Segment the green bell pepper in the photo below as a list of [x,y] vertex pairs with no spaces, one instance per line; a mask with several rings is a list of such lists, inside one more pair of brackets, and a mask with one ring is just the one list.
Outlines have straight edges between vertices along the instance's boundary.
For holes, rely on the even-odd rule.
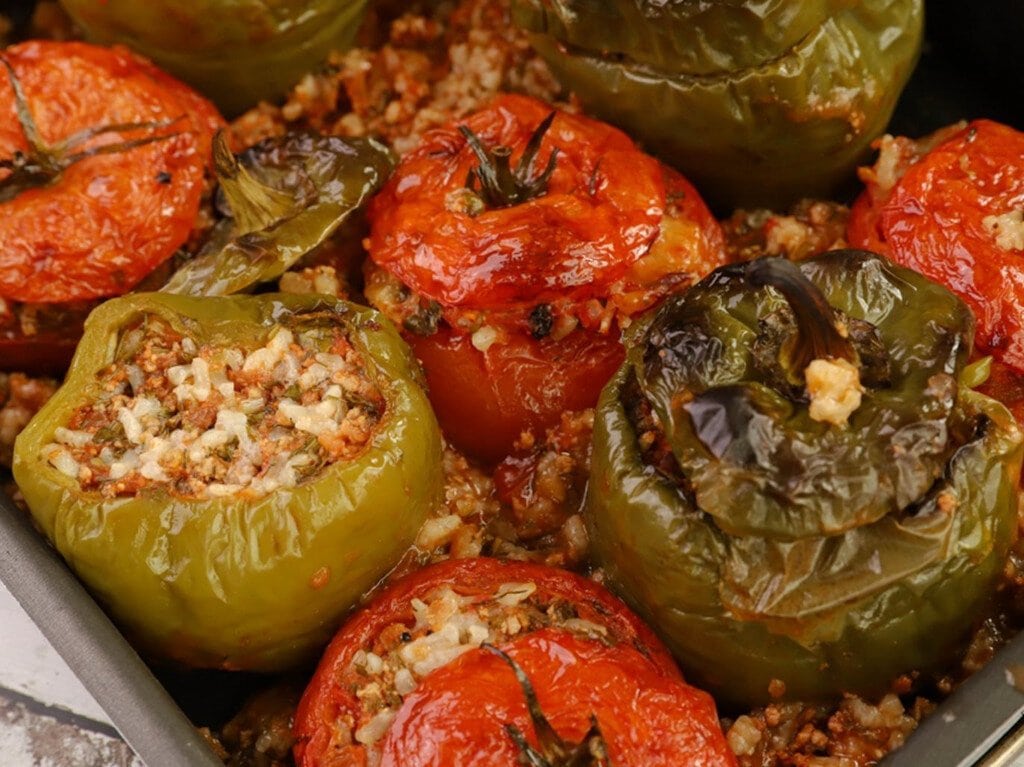
[[802,197],[825,197],[850,178],[873,140],[884,130],[918,55],[923,33],[923,0],[838,0],[747,2],[655,2],[651,0],[515,0],[515,19],[532,33],[532,43],[561,81],[578,95],[586,109],[626,130],[658,155],[687,175],[711,203],[726,211],[738,206],[784,207]]
[[394,167],[394,156],[386,147],[372,139],[347,139],[296,132],[258,142],[237,157],[230,152],[222,132],[214,139],[214,166],[230,216],[220,221],[197,256],[183,265],[161,290],[165,292],[188,295],[229,295],[277,278],[324,241],[384,183]]
[[[829,697],[844,691],[871,693],[883,690],[898,674],[942,662],[963,638],[1003,567],[1015,533],[1023,436],[1006,408],[969,388],[979,383],[979,364],[968,366],[974,321],[965,304],[939,285],[863,251],[839,251],[799,263],[770,259],[720,268],[682,297],[676,297],[627,331],[627,362],[601,395],[595,426],[592,472],[586,505],[593,554],[612,584],[661,632],[690,678],[728,701],[745,706],[766,703],[773,680],[784,682],[787,697],[804,700]],[[815,386],[820,366],[851,377],[837,392]],[[852,398],[838,413],[822,407],[847,395]]]
[[240,0],[60,0],[63,7],[92,40],[106,44],[120,43],[140,52],[213,99],[225,114],[233,116],[263,100],[272,100],[284,95],[301,77],[321,64],[331,50],[345,50],[352,45],[367,8],[366,0]]
[[[315,654],[328,640],[345,614],[405,553],[442,491],[441,435],[421,385],[421,374],[393,326],[374,311],[325,297],[269,294],[223,298],[198,298],[160,294],[136,294],[107,302],[92,312],[65,383],[16,440],[13,473],[36,522],[73,569],[146,653],[195,666],[270,671],[291,667]],[[384,409],[368,441],[352,459],[328,462],[306,478],[266,494],[184,495],[157,481],[119,496],[82,488],[79,479],[57,469],[43,454],[78,408],[106,397],[98,375],[125,354],[127,331],[151,316],[201,345],[254,350],[279,326],[313,334],[341,332],[362,358],[367,374],[382,394]]]

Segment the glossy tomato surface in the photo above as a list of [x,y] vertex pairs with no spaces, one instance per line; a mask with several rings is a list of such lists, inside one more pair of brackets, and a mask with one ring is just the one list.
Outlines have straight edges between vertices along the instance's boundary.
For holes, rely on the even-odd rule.
[[325,767],[329,765],[360,765],[365,763],[365,749],[358,744],[336,742],[337,722],[344,721],[360,726],[361,707],[346,677],[357,651],[373,648],[384,630],[399,622],[411,626],[415,623],[412,600],[424,598],[440,586],[448,585],[459,595],[486,600],[503,584],[531,582],[535,585],[538,599],[564,600],[573,604],[580,618],[606,628],[610,644],[630,646],[648,660],[654,675],[673,680],[682,679],[671,656],[649,629],[625,605],[596,583],[567,571],[535,564],[477,558],[446,561],[409,574],[380,594],[365,608],[350,619],[337,634],[326,651],[301,701],[295,717],[295,758],[299,767]]
[[516,205],[470,212],[453,203],[479,161],[459,127],[469,128],[487,149],[502,146],[512,149],[511,164],[515,168],[532,135],[553,109],[549,104],[523,96],[505,95],[459,124],[427,133],[420,146],[404,158],[395,175],[370,205],[370,253],[374,261],[420,294],[446,305],[481,308],[537,303],[570,297],[580,299],[598,295],[649,250],[657,237],[667,198],[659,162],[639,151],[628,136],[614,128],[582,116],[558,112],[541,145],[536,164],[542,170],[555,150],[558,162],[545,193]]
[[[612,127],[523,96],[505,95],[466,119],[426,135],[421,146],[408,155],[370,207],[372,270],[384,270],[423,300],[433,301],[444,323],[440,333],[408,339],[426,370],[432,401],[446,435],[456,447],[477,459],[492,464],[508,454],[523,431],[544,432],[566,411],[594,407],[600,390],[623,360],[616,321],[649,308],[671,291],[687,287],[726,260],[722,231],[694,187],[678,173],[641,152],[629,137]],[[482,164],[466,131],[490,151],[507,148],[514,169],[546,120],[551,120],[533,163],[535,175],[554,158],[554,171],[543,193],[511,205],[495,206],[481,196],[478,208],[466,208],[467,180]],[[498,336],[493,343],[473,345],[469,329],[484,325]],[[535,308],[548,313],[548,326],[537,333],[528,318]],[[549,333],[552,321],[580,329],[553,339]]]
[[510,333],[508,338],[481,351],[474,347],[470,336],[442,329],[430,337],[411,336],[407,339],[426,372],[430,400],[446,437],[461,450],[484,462],[493,463],[505,457],[524,430],[531,429],[541,438],[544,429],[557,422],[562,412],[593,407],[602,388],[624,360],[624,351],[616,337],[578,329],[561,340],[547,339],[537,340],[523,333]]
[[[628,645],[611,646],[553,629],[543,629],[518,638],[502,647],[532,682],[544,715],[561,738],[572,745],[583,740],[595,716],[607,748],[609,763],[618,767],[723,767],[736,764],[718,723],[714,702],[708,694],[660,674],[646,657]],[[427,676],[404,702],[383,741],[380,767],[518,767],[520,752],[504,727],[513,725],[537,748],[538,738],[528,712],[524,693],[510,666],[489,651],[476,648]]]
[[975,120],[909,165],[890,190],[867,189],[854,206],[847,234],[852,245],[878,251],[950,288],[969,304],[977,319],[977,341],[980,349],[1017,370],[1024,371],[1024,224],[1021,213],[1024,203],[1024,133],[988,120]]
[[[223,123],[214,106],[188,88],[124,48],[104,48],[77,42],[33,41],[10,47],[3,54],[17,75],[44,144],[54,147],[83,131],[124,124],[157,123],[162,126],[110,132],[90,138],[75,151],[89,151],[104,145],[164,134],[171,137],[125,150],[89,157],[70,165],[51,183],[27,189],[0,205],[0,297],[18,301],[44,303],[76,301],[121,294],[132,288],[186,241],[194,226],[203,192],[213,132]],[[5,73],[0,74],[0,159],[27,151],[29,144],[16,116],[14,91]]]

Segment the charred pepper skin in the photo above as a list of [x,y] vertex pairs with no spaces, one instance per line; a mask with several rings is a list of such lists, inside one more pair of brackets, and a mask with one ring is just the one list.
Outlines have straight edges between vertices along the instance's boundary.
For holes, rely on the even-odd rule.
[[[863,403],[842,427],[809,420],[803,395],[764,364],[754,350],[769,336],[776,355],[785,341],[768,326],[784,304],[777,292],[745,284],[746,264],[725,267],[637,324],[627,340],[627,362],[602,394],[595,422],[593,465],[585,510],[594,556],[615,589],[660,632],[691,679],[729,703],[746,706],[767,703],[772,680],[783,681],[787,699],[822,699],[844,692],[878,693],[900,673],[930,667],[946,659],[965,635],[1004,564],[1014,536],[1023,438],[1010,413],[1000,404],[973,391],[977,370],[966,366],[973,330],[972,316],[959,299],[919,275],[864,252],[843,251],[802,262],[798,268],[822,292],[852,339],[865,388]],[[696,433],[692,403],[720,398],[730,427]],[[648,424],[635,416],[637,403],[647,403],[660,426],[670,460],[650,463]],[[851,441],[876,440],[862,450],[849,450]],[[874,433],[860,431],[871,421],[883,425]],[[837,502],[851,492],[860,503]],[[752,393],[747,401],[734,397],[736,390]]]
[[227,295],[249,291],[259,284],[276,280],[302,257],[323,243],[380,188],[393,170],[395,158],[390,149],[373,139],[324,136],[306,132],[294,132],[260,141],[237,156],[231,153],[223,133],[218,133],[213,142],[213,159],[223,205],[232,214],[218,222],[201,251],[177,270],[161,291],[184,295]]
[[[412,543],[429,510],[440,501],[442,484],[440,432],[420,383],[421,374],[392,325],[374,311],[325,297],[266,294],[255,297],[217,298],[138,294],[109,301],[93,312],[64,385],[17,438],[13,473],[39,527],[143,651],[154,657],[198,667],[276,671],[307,661],[326,644],[350,608],[392,567]],[[120,331],[138,317],[153,314],[204,343],[247,346],[273,326],[298,322],[311,315],[344,329],[370,369],[385,398],[386,411],[364,451],[351,461],[330,463],[311,479],[259,498],[184,499],[156,486],[132,496],[113,498],[82,491],[77,481],[59,473],[40,453],[73,410],[94,396],[97,373],[112,362]]]
[[853,170],[867,152],[871,141],[883,131],[917,59],[923,32],[923,1],[907,0],[724,2],[625,0],[603,3],[586,0],[515,0],[515,19],[532,34],[532,42],[564,85],[578,95],[588,112],[619,126],[687,175],[711,204],[725,211],[738,207],[784,207],[802,197],[825,197],[853,178]]
[[122,43],[154,60],[161,68],[178,76],[214,100],[226,115],[234,116],[263,100],[273,100],[282,96],[308,72],[317,68],[332,50],[346,50],[353,42],[367,8],[367,0],[280,0],[270,3],[247,0],[102,0],[60,0],[63,7],[94,41],[104,44]]

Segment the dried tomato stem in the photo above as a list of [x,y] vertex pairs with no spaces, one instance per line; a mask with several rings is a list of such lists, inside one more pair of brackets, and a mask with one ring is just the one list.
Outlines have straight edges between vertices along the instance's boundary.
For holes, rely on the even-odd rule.
[[114,124],[81,130],[52,145],[43,140],[33,116],[19,78],[7,58],[0,54],[0,61],[6,70],[14,94],[17,119],[29,146],[29,152],[16,151],[11,158],[0,160],[0,168],[11,172],[0,181],[0,203],[9,201],[28,189],[46,186],[54,181],[68,168],[81,160],[100,155],[122,153],[141,146],[175,137],[179,132],[157,134],[103,145],[79,151],[74,151],[91,139],[102,135],[141,130],[158,131],[173,125],[183,119]]
[[532,684],[523,669],[506,653],[492,645],[483,644],[482,648],[501,658],[512,670],[523,692],[531,719],[541,750],[537,750],[530,745],[522,731],[512,724],[505,724],[504,729],[520,751],[519,760],[529,767],[613,767],[607,755],[607,747],[595,716],[590,716],[591,727],[578,745],[569,744],[558,735],[543,712]]
[[551,177],[557,165],[558,149],[553,149],[543,172],[534,176],[534,168],[543,139],[553,123],[556,113],[552,112],[540,124],[531,136],[516,167],[511,166],[512,148],[500,145],[489,151],[483,145],[479,137],[466,126],[458,127],[480,164],[470,171],[466,186],[475,193],[479,184],[479,193],[490,208],[502,208],[517,205],[545,194]]

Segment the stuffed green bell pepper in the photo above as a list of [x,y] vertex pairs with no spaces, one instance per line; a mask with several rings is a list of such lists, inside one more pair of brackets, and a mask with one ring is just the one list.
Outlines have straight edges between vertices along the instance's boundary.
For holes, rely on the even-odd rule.
[[515,0],[516,20],[532,33],[532,42],[562,82],[576,93],[588,110],[625,130],[686,174],[713,205],[729,210],[737,206],[785,206],[801,197],[824,197],[848,180],[873,139],[883,131],[916,61],[923,31],[923,0],[767,0],[713,0],[709,2],[637,0]]
[[352,44],[366,11],[367,0],[210,0],[61,0],[61,4],[92,40],[106,44],[121,43],[143,54],[213,99],[226,115],[235,115],[260,101],[275,99],[324,61],[331,50],[345,50]]
[[974,321],[966,305],[944,288],[865,251],[838,251],[802,262],[768,259],[724,267],[629,329],[626,364],[603,392],[596,417],[592,471],[586,511],[594,555],[612,583],[666,639],[691,680],[742,706],[765,703],[771,690],[802,701],[850,692],[881,692],[899,674],[940,663],[963,638],[1004,565],[1015,531],[1023,436],[1005,407],[971,390],[983,377],[984,363],[969,365]]
[[442,483],[440,434],[410,354],[393,327],[376,312],[322,296],[266,295],[221,298],[136,294],[106,302],[91,314],[65,383],[16,440],[13,474],[37,523],[74,570],[146,653],[195,666],[269,671],[290,667],[318,652],[356,601],[394,566],[413,541],[430,508],[439,501]]

